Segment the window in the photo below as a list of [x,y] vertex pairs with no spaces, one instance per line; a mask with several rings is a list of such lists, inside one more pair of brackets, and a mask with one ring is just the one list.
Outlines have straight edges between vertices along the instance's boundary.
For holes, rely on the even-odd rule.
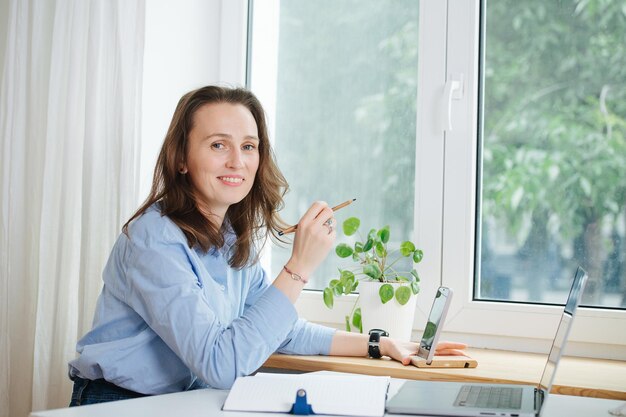
[[568,291],[576,265],[580,264],[590,273],[583,304],[611,307],[626,307],[626,177],[622,174],[626,163],[626,85],[626,70],[619,60],[626,55],[626,45],[623,41],[626,18],[621,2],[593,2],[496,1],[487,3],[484,14],[485,36],[483,40],[485,57],[482,67],[484,84],[482,152],[481,240],[475,294],[476,298],[561,304]]
[[[279,9],[261,2],[255,5],[254,34],[251,88],[258,93],[264,103],[273,103],[273,145],[280,166],[290,185],[282,215],[287,221],[295,223],[314,200],[325,200],[332,206],[356,197],[356,203],[335,214],[339,223],[351,216],[359,216],[364,230],[390,225],[393,239],[406,240],[413,234],[415,166],[418,27],[418,8],[414,0],[383,2],[377,0],[336,2],[299,0],[280,3]],[[322,289],[337,273],[337,257],[330,255],[311,280],[309,288]],[[271,271],[279,271],[286,262],[291,252],[290,247],[283,249],[274,247],[271,253]],[[263,40],[270,27],[279,28],[273,39]],[[269,71],[271,56],[276,56],[275,70]],[[275,85],[263,97],[269,83]]]
[[[326,199],[331,205],[356,197],[357,204],[336,215],[339,220],[357,214],[367,226],[378,227],[389,223],[424,250],[425,256],[419,272],[423,279],[414,328],[421,331],[437,286],[448,285],[455,293],[445,332],[479,346],[519,349],[545,351],[555,329],[568,287],[578,261],[594,276],[585,304],[610,308],[581,308],[572,331],[568,352],[605,357],[626,358],[626,313],[619,309],[625,292],[626,185],[621,172],[626,165],[624,89],[623,42],[625,15],[620,6],[600,0],[570,3],[461,0],[316,3],[314,7],[303,1],[253,3],[249,85],[266,105],[279,162],[291,185],[283,217],[294,223],[313,199]],[[351,302],[326,310],[317,291],[309,291],[299,299],[299,312],[307,318],[340,326]],[[322,288],[333,275],[338,260],[332,255],[314,279],[314,288]],[[281,268],[288,254],[273,248],[265,266],[275,272]],[[583,209],[600,210],[590,220]],[[584,239],[589,223],[594,233]]]
[[[592,194],[607,186],[606,181],[623,190],[625,182],[610,178],[615,161],[600,154],[615,152],[624,156],[623,150],[606,151],[607,146],[575,146],[572,141],[602,140],[607,121],[601,117],[602,85],[613,83],[602,68],[619,69],[609,64],[614,58],[601,59],[603,47],[617,48],[616,55],[624,54],[619,45],[624,29],[605,30],[610,21],[624,19],[623,11],[608,17],[610,7],[602,2],[579,2],[570,8],[561,2],[469,2],[449,0],[448,27],[455,27],[447,38],[447,77],[463,74],[465,93],[461,99],[452,101],[453,130],[446,133],[441,282],[455,289],[456,303],[446,326],[448,331],[470,334],[488,346],[516,348],[521,341],[532,350],[543,351],[553,334],[561,309],[550,304],[562,304],[578,262],[591,271],[588,258],[574,253],[576,236],[583,223],[568,213],[603,202],[584,200],[585,180],[579,179],[600,172],[591,185]],[[626,354],[625,311],[616,309],[581,308],[573,327],[567,352],[621,358]],[[544,244],[561,243],[560,249],[531,252],[534,272],[528,263],[513,266],[515,276],[502,279],[510,258],[529,253],[524,243],[540,213],[532,215],[534,207],[549,210]],[[611,117],[618,125],[626,114],[616,98],[611,107]],[[541,276],[545,291],[530,292],[526,281]],[[575,66],[567,73],[580,81],[560,80],[554,75],[569,65]],[[610,248],[608,218],[602,219],[605,249]],[[617,297],[607,294],[603,305],[614,303]],[[586,32],[579,38],[568,32],[574,28]],[[613,133],[613,141],[624,141],[623,133]],[[565,183],[575,177],[576,191]],[[550,280],[554,269],[558,269],[552,290]],[[561,181],[549,183],[556,170]],[[552,263],[541,258],[551,253],[555,259]],[[615,214],[617,231],[624,222]],[[614,97],[624,95],[615,84]],[[589,294],[600,295],[591,284]],[[597,12],[607,20],[594,20]],[[518,215],[510,215],[515,204]],[[582,42],[598,42],[593,47]],[[585,299],[586,304],[601,304]],[[595,105],[590,102],[596,93]],[[614,125],[613,132],[621,130]]]

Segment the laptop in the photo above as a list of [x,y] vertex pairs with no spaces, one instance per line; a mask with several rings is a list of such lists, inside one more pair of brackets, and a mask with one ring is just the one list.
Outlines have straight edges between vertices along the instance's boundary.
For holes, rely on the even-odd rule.
[[388,401],[386,408],[389,413],[443,416],[479,417],[489,416],[510,417],[534,417],[540,415],[542,406],[551,388],[558,363],[560,359],[587,280],[587,273],[578,266],[569,294],[540,382],[537,386],[504,384],[464,383],[420,381],[407,381],[393,398]]

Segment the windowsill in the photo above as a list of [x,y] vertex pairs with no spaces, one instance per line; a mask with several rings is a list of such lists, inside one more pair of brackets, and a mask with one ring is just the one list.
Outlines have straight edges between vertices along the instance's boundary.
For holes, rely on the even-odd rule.
[[[262,367],[309,372],[322,370],[388,376],[398,378],[420,380],[525,384],[536,385],[540,379],[547,355],[471,348],[467,350],[467,354],[478,361],[478,367],[471,369],[426,369],[403,365],[389,359],[376,360],[357,357],[303,356],[275,354],[270,357]],[[626,362],[598,359],[564,357],[561,361],[551,392],[565,395],[569,395],[626,400]]]
[[[552,306],[543,306],[489,302],[472,303],[468,308],[454,310],[454,300],[440,340],[452,340],[466,343],[470,346],[482,348],[538,353],[549,352],[562,311],[562,307]],[[566,355],[588,358],[597,358],[622,361],[626,360],[626,335],[623,331],[623,324],[626,319],[626,312],[579,308],[567,342]],[[295,306],[300,317],[316,323],[343,330],[345,326],[345,316],[351,313],[357,295],[353,294],[336,298],[333,309],[329,309],[324,306],[321,291],[303,291]],[[432,295],[426,295],[425,284],[418,299],[411,340],[420,340],[432,301],[427,301]]]

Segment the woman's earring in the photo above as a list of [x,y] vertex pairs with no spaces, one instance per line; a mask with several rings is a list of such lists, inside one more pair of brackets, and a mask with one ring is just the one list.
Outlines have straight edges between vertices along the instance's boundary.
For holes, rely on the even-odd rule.
[[186,168],[182,167],[180,168],[179,169],[179,173],[183,175],[187,173],[188,172]]

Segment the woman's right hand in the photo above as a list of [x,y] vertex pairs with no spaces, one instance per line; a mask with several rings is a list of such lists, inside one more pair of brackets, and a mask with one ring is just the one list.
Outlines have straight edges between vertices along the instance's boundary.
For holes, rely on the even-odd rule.
[[[335,240],[336,236],[336,221],[333,216],[334,213],[327,203],[319,201],[313,204],[302,217],[298,223],[295,235],[291,258],[286,262],[289,269],[301,275],[308,280],[310,276],[327,255]],[[330,225],[327,224],[328,219],[332,219]]]

